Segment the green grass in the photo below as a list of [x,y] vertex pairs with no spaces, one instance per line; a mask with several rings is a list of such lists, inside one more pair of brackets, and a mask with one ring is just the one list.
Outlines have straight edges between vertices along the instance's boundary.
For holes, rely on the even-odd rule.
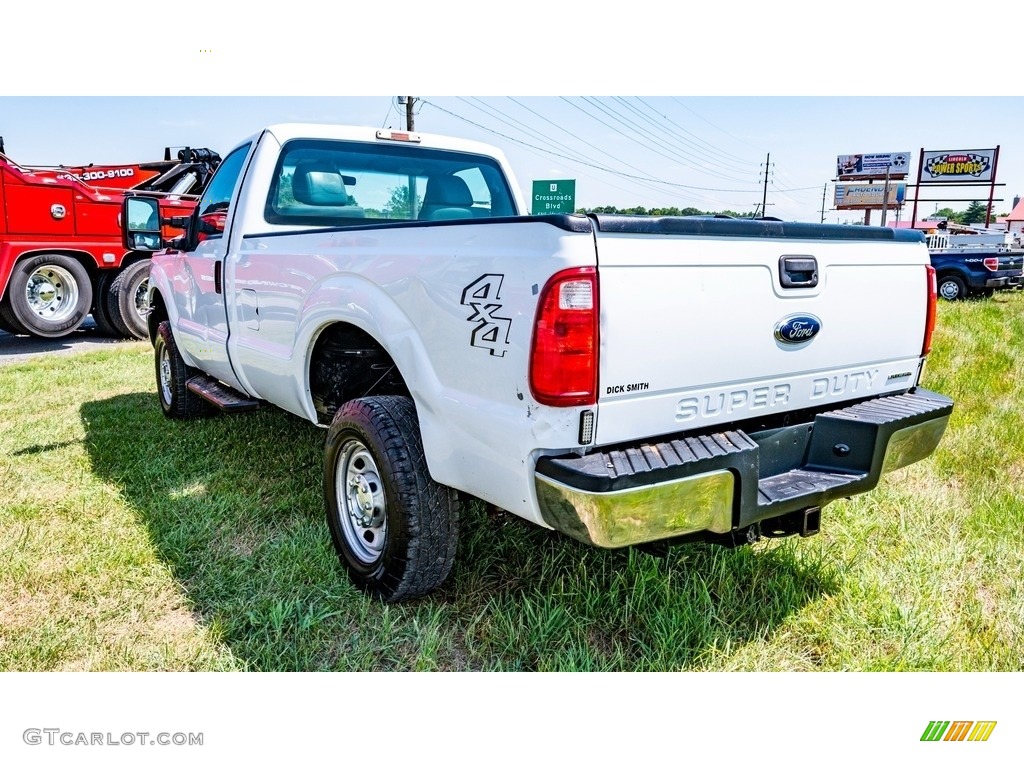
[[350,586],[330,546],[321,497],[322,430],[276,410],[183,423],[167,422],[156,404],[150,346],[135,342],[73,357],[48,357],[0,368],[0,670],[1020,670],[1024,664],[1024,501],[1024,292],[940,306],[939,329],[923,384],[957,401],[950,427],[934,457],[886,477],[873,493],[827,506],[817,537],[766,541],[736,551],[701,545],[674,548],[664,560],[634,551],[599,551],[474,502],[465,512],[458,562],[444,589],[415,603],[387,606],[368,600]]

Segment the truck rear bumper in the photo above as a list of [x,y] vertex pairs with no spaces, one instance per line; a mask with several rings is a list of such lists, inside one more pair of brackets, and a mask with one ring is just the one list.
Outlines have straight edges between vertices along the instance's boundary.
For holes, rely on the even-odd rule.
[[669,539],[701,532],[723,534],[873,489],[883,474],[925,458],[934,451],[946,427],[954,404],[946,397],[919,388],[912,394],[881,397],[817,415],[809,422],[748,434],[739,430],[646,443],[578,456],[543,457],[537,462],[535,483],[542,516],[553,528],[582,541],[609,548]]
[[984,288],[1002,288],[1011,285],[1011,278],[1007,277],[1000,277],[998,278],[991,278],[986,280],[984,284]]

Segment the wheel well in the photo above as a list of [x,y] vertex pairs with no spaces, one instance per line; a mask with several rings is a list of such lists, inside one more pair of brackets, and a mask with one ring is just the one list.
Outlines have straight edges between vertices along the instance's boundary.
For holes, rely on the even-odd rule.
[[361,329],[339,322],[324,329],[315,342],[309,365],[309,387],[320,423],[328,424],[338,409],[347,401],[369,395],[409,395],[408,387],[392,358],[376,340]]
[[43,255],[57,255],[66,257],[77,261],[86,271],[90,275],[90,280],[95,281],[99,270],[94,258],[87,252],[57,248],[40,248],[40,249],[23,252],[18,257],[15,263],[20,262]]
[[168,313],[161,294],[155,291],[151,294],[150,301],[150,310],[147,316],[147,325],[149,338],[151,343],[155,342],[158,326],[160,322],[168,319]]
[[147,252],[127,252],[123,258],[119,269],[124,269],[140,261],[151,261],[151,254]]

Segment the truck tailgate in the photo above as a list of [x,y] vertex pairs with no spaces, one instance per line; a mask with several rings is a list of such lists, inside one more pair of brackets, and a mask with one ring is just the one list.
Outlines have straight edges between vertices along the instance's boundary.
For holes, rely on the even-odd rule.
[[599,216],[597,236],[601,323],[597,443],[603,445],[810,408],[835,408],[842,402],[905,391],[917,383],[926,321],[928,252],[919,235],[879,228],[825,226],[732,220]]

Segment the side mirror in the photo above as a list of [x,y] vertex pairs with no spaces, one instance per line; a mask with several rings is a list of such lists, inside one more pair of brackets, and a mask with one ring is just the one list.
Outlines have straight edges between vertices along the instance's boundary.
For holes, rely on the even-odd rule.
[[127,196],[122,203],[121,221],[122,225],[122,244],[127,249],[137,251],[158,251],[164,246],[161,229],[158,200],[154,198],[131,196]]

